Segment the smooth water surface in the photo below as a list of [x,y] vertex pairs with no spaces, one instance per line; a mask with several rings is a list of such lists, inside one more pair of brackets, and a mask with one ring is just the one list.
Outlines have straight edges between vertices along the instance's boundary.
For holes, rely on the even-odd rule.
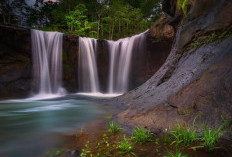
[[87,98],[70,97],[66,97],[53,99],[43,100],[33,100],[29,99],[19,100],[14,100],[0,101],[0,156],[8,157],[32,157],[41,156],[45,155],[48,150],[64,145],[63,141],[62,134],[73,133],[77,132],[80,127],[85,124],[92,121],[97,118],[104,114],[104,111],[100,110],[93,101],[88,100]]

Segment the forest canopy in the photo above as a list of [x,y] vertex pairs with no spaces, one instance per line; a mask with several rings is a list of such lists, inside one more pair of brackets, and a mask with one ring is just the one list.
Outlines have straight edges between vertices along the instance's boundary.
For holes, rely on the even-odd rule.
[[55,2],[51,1],[35,0],[34,4],[28,5],[25,0],[1,0],[0,5],[0,22],[3,24],[11,24],[29,27],[29,28],[33,28],[50,31],[58,31],[70,34],[76,34],[81,36],[85,36],[103,39],[117,39],[133,35],[144,31],[151,27],[154,21],[160,17],[162,12],[161,7],[160,0],[62,0]]

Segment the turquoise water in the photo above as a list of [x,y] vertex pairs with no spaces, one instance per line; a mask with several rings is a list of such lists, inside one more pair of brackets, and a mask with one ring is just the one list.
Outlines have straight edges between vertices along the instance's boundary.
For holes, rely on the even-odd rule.
[[58,148],[64,144],[64,139],[60,135],[62,134],[73,133],[77,132],[80,127],[86,124],[103,115],[104,111],[97,107],[93,100],[88,100],[88,98],[82,98],[74,96],[70,97],[66,97],[44,100],[31,100],[27,99],[21,100],[12,100],[0,101],[0,157],[34,157],[44,155],[48,151],[54,148]]

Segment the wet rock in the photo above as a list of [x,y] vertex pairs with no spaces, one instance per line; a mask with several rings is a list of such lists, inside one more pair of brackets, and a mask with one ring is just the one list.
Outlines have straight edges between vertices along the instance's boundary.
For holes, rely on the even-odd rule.
[[63,85],[69,93],[70,92],[77,92],[77,90],[78,84],[77,86],[78,80],[77,81],[78,72],[78,50],[79,48],[78,43],[78,39],[79,37],[75,35],[70,35],[64,34],[63,39],[63,76],[64,76],[63,81]]
[[[177,121],[192,125],[193,120],[196,115],[200,115],[198,123],[198,128],[202,122],[207,122],[210,127],[217,127],[222,121],[221,116],[225,115],[228,119],[232,118],[231,94],[231,81],[232,63],[231,59],[232,55],[232,37],[223,40],[223,41],[206,44],[203,43],[199,49],[185,49],[186,45],[190,44],[194,38],[197,38],[199,34],[211,33],[214,31],[226,30],[231,31],[231,16],[229,16],[232,9],[231,5],[232,1],[224,0],[208,3],[206,6],[207,12],[201,12],[195,19],[180,27],[176,31],[176,35],[175,42],[169,55],[166,61],[162,66],[146,83],[124,95],[118,98],[119,102],[124,102],[124,104],[131,104],[128,109],[118,115],[118,118],[121,123],[132,126],[148,126],[154,130],[160,130],[171,129],[175,125]],[[221,18],[223,14],[225,18]],[[193,15],[193,12],[188,13]],[[198,3],[196,0],[195,5]]]
[[154,37],[156,41],[162,41],[162,39],[173,39],[175,34],[175,32],[172,26],[169,25],[166,21],[167,17],[166,15],[162,15],[160,19],[156,21],[151,29],[151,33],[153,37]]
[[18,96],[24,96],[29,94],[30,92],[31,78],[31,66],[30,39],[30,30],[24,28],[9,26],[0,26],[0,85],[1,83],[0,89],[0,93],[1,97]]
[[181,49],[191,42],[194,37],[201,32],[201,33],[205,33],[214,31],[218,31],[223,30],[230,29],[230,25],[232,24],[232,17],[227,15],[229,15],[232,14],[232,9],[231,11],[232,5],[232,1],[225,0],[223,1],[216,2],[214,7],[210,9],[210,10],[192,21],[191,21],[185,25],[182,26],[180,36],[178,41],[179,43],[179,47],[177,48]]

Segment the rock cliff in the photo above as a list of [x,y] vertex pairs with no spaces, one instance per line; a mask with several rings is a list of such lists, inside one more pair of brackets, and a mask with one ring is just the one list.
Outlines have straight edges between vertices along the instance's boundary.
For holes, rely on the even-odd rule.
[[178,7],[175,0],[163,0],[163,9],[166,13],[166,20],[175,30],[175,40],[170,53],[166,61],[158,71],[145,83],[138,88],[127,93],[115,100],[127,106],[127,109],[118,115],[118,120],[126,125],[147,127],[159,132],[165,129],[170,129],[175,125],[177,121],[187,124],[192,124],[194,118],[198,115],[197,125],[200,126],[202,122],[206,122],[211,127],[216,127],[222,123],[222,116],[228,119],[232,118],[232,45],[232,28],[232,0],[211,1],[207,0],[193,0],[189,1],[188,12],[185,16]]

